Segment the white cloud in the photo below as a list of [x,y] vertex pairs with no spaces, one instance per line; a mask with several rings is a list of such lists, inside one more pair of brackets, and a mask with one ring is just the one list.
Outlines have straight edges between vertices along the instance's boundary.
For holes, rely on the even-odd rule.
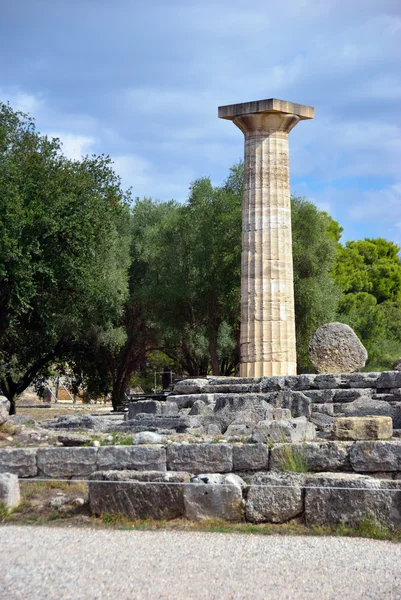
[[78,160],[85,155],[93,152],[93,147],[96,143],[96,139],[92,137],[66,132],[49,132],[47,137],[59,138],[62,144],[62,153],[68,158],[74,160]]

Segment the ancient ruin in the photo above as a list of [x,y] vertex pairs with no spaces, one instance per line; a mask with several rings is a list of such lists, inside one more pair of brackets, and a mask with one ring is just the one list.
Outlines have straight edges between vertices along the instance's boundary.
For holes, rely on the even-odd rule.
[[275,99],[263,100],[219,107],[218,116],[232,121],[245,135],[244,170],[244,187],[242,221],[241,299],[241,333],[240,342],[241,354],[240,377],[252,377],[296,374],[296,351],[293,276],[288,135],[299,121],[314,118],[314,108]]

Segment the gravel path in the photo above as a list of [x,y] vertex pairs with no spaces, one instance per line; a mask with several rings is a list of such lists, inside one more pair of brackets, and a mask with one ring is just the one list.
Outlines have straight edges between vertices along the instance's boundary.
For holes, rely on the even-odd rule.
[[401,544],[380,541],[344,538],[266,536],[157,531],[123,531],[17,526],[2,526],[0,530],[0,600],[30,599],[34,600],[96,600],[100,599],[129,600],[161,599],[188,600],[269,599],[273,600],[292,599],[346,600],[361,599],[401,599]]

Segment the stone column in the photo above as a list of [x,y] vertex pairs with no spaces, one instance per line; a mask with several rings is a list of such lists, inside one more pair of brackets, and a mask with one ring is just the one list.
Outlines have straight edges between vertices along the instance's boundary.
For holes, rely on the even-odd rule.
[[241,309],[241,329],[240,342],[241,354],[240,377],[252,377],[296,374],[296,350],[292,250],[288,133],[300,120],[314,118],[314,108],[273,99],[219,107],[219,117],[231,120],[245,134],[244,189],[242,215]]

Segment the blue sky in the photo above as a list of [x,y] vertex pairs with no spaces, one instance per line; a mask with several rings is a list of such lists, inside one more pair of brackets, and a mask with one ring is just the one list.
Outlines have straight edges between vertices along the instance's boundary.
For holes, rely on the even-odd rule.
[[125,186],[132,186],[134,196],[185,201],[191,180],[207,175],[217,184],[226,178],[230,166],[243,156],[243,134],[231,123],[217,118],[217,106],[272,97],[315,106],[315,120],[300,123],[290,134],[292,192],[306,196],[331,214],[344,228],[343,240],[382,236],[401,243],[401,0],[263,0],[249,3],[239,0],[0,0],[0,99],[33,115],[40,132],[61,137],[65,153],[73,158],[90,152],[110,154]]

